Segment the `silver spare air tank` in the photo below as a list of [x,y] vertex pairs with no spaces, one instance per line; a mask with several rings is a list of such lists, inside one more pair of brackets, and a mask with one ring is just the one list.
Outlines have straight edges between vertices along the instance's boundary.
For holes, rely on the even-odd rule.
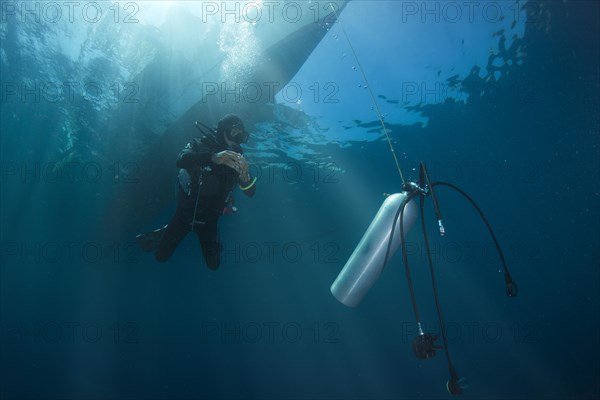
[[[388,196],[381,207],[349,259],[331,287],[332,294],[343,304],[350,307],[354,307],[358,305],[371,287],[379,277],[384,268],[384,263],[394,218],[407,195],[406,191]],[[416,219],[417,209],[416,203],[412,199],[405,207],[403,216],[404,222],[404,233],[406,234]],[[400,231],[400,213],[398,215],[389,255],[388,262],[401,244]]]

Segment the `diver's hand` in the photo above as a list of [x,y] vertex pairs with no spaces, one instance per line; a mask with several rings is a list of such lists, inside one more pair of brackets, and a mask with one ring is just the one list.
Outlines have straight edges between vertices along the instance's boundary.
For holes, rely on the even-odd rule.
[[219,165],[225,165],[231,168],[236,169],[240,155],[240,154],[230,150],[226,150],[218,153],[213,154],[211,158],[212,162]]
[[214,153],[211,159],[213,163],[221,165],[225,165],[235,170],[239,174],[240,180],[245,181],[249,181],[248,163],[242,155],[236,152],[229,150],[225,150],[215,154]]

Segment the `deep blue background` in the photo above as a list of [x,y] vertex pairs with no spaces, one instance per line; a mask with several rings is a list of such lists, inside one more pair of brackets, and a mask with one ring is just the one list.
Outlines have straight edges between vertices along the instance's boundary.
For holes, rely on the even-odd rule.
[[[310,164],[300,163],[303,180],[286,179],[278,166],[272,179],[263,177],[253,200],[237,198],[241,212],[220,222],[228,259],[216,273],[204,268],[195,238],[188,237],[168,264],[157,264],[116,232],[114,245],[120,250],[101,262],[83,262],[78,251],[74,262],[38,263],[33,255],[15,256],[3,251],[1,278],[0,398],[13,398],[449,398],[444,386],[447,374],[443,353],[431,360],[416,360],[409,345],[415,328],[399,254],[358,309],[346,309],[331,296],[328,289],[383,200],[379,193],[398,191],[398,180],[383,141],[345,148],[326,146],[333,163],[344,171],[314,179]],[[477,200],[496,230],[521,293],[514,299],[506,299],[498,263],[487,263],[480,252],[454,263],[440,253],[437,265],[440,293],[447,323],[459,328],[450,345],[455,366],[468,380],[467,398],[596,398],[600,392],[599,285],[599,106],[598,2],[550,2],[551,25],[530,25],[526,37],[527,61],[499,82],[509,93],[515,81],[536,90],[516,99],[505,97],[496,104],[477,97],[470,104],[423,105],[421,111],[431,119],[427,127],[394,127],[405,135],[403,150],[415,162],[425,160],[436,178],[447,178],[449,162],[464,166],[471,162],[501,166],[502,178],[493,180],[478,173],[472,179],[463,175],[454,181]],[[93,242],[103,197],[92,184],[55,184],[2,180],[2,242],[32,246],[38,243]],[[52,118],[38,105],[2,105],[2,161],[34,162],[46,152],[43,126]],[[465,249],[469,243],[489,244],[480,220],[462,199],[440,187],[439,194],[450,240]],[[438,330],[428,275],[421,258],[414,255],[412,263],[417,296],[427,331]],[[273,241],[277,246],[272,260],[265,254],[254,262],[252,250]],[[291,262],[280,249],[290,242],[304,251],[299,262]],[[169,217],[171,208],[140,229],[157,227]],[[73,341],[66,337],[68,324],[75,326]],[[89,336],[81,336],[85,324],[92,324]],[[62,336],[51,344],[55,325]],[[103,329],[97,341],[92,340],[97,326]],[[409,239],[420,244],[416,229]],[[111,242],[102,239],[103,250],[111,248]],[[7,118],[14,111],[24,118]],[[298,326],[302,334],[293,341]]]

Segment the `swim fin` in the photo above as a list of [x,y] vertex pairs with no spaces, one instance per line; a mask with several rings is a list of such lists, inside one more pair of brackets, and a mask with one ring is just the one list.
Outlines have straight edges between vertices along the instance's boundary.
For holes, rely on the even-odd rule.
[[155,251],[158,246],[163,235],[165,230],[166,230],[167,226],[162,227],[153,231],[137,235],[135,238],[136,242],[141,249],[146,252],[151,252]]

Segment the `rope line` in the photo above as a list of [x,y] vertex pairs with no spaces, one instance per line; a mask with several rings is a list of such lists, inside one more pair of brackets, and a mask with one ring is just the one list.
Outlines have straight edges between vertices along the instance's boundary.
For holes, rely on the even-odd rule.
[[377,103],[376,98],[373,92],[369,83],[365,72],[359,60],[355,50],[351,43],[349,38],[343,26],[339,20],[339,17],[336,10],[332,3],[328,3],[336,17],[336,21],[340,26],[341,29],[352,52],[361,73],[364,81],[371,96],[371,98],[377,113],[387,140],[398,171],[403,184],[405,184],[405,181],[396,153],[384,122],[383,116],[381,112]]

